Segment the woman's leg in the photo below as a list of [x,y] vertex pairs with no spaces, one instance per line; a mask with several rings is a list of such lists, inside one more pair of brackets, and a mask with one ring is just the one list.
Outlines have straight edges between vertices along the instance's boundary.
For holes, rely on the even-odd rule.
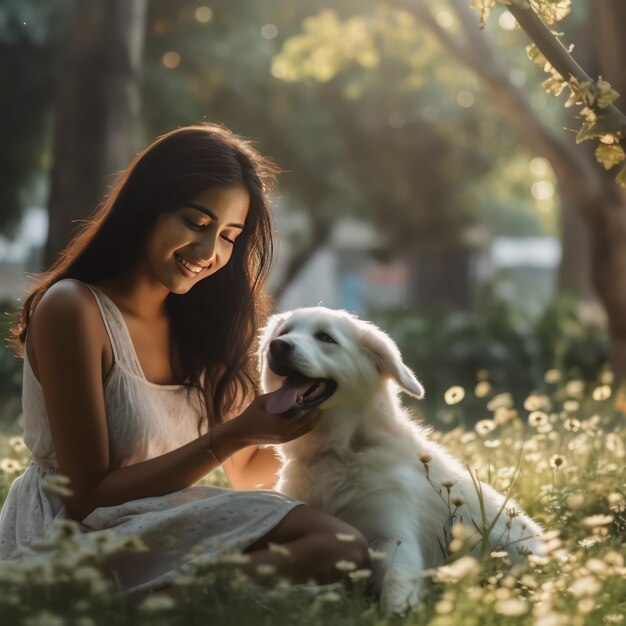
[[[278,573],[288,576],[295,582],[303,582],[312,579],[321,584],[337,581],[343,577],[343,573],[335,567],[335,563],[340,560],[353,561],[358,569],[371,567],[367,541],[360,531],[343,521],[327,513],[302,505],[291,510],[277,526],[250,546],[244,552],[250,556],[250,562],[240,569],[254,576],[256,567],[261,564],[272,564]],[[269,542],[283,546],[289,550],[289,556],[268,549]],[[354,536],[352,541],[338,540],[337,533]]]

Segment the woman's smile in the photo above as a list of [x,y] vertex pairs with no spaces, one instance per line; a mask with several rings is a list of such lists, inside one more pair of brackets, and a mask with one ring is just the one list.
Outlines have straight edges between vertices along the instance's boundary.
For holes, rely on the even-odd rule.
[[209,268],[211,264],[208,266],[200,266],[176,254],[173,254],[176,260],[180,270],[183,275],[190,277],[195,277],[199,275],[202,271]]

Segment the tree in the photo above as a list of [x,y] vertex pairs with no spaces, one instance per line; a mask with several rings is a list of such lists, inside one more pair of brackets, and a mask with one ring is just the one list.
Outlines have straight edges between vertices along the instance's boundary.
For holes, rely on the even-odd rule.
[[127,165],[134,153],[140,102],[138,82],[144,35],[146,0],[78,0],[57,97],[53,152],[52,178],[49,202],[49,230],[45,253],[45,265],[50,266],[72,235],[73,222],[92,213],[105,191],[107,178]]
[[[626,195],[611,177],[606,176],[592,157],[561,132],[552,129],[530,105],[524,91],[512,82],[506,67],[501,64],[486,34],[480,32],[477,16],[463,0],[447,0],[443,2],[420,0],[400,0],[394,4],[397,11],[434,35],[445,50],[460,63],[472,71],[482,81],[502,115],[519,138],[536,153],[545,156],[551,163],[556,175],[565,211],[572,209],[584,220],[591,244],[591,273],[594,287],[607,312],[612,343],[613,367],[619,380],[626,375],[626,225]],[[598,55],[597,66],[608,81],[619,86],[625,81],[622,69],[625,49],[623,39],[624,8],[621,2],[609,0],[593,7],[595,38],[605,40],[597,46],[603,53]],[[309,37],[307,44],[301,40],[296,44],[285,43],[278,59],[294,79],[316,76],[302,59],[314,57],[316,48],[324,44]],[[611,103],[606,107],[614,125],[601,126],[603,134],[613,133],[613,140],[623,137],[620,112]],[[455,29],[445,29],[434,16],[433,9],[444,4],[454,16]],[[531,11],[525,0],[503,1],[522,24]],[[554,7],[553,21],[564,16],[560,9],[570,4],[566,1],[543,0],[537,3],[547,10]],[[584,84],[588,81],[575,76],[573,102],[578,102],[589,87]],[[355,62],[353,58],[334,58],[331,74],[345,71],[345,67]],[[495,2],[491,0],[477,0],[483,11],[483,22]],[[562,48],[558,59],[567,61],[567,67],[573,67],[573,58]],[[349,20],[344,20],[344,30],[335,34],[338,40],[347,35]],[[601,24],[622,24],[622,28],[602,29]],[[605,89],[607,94],[611,88],[601,84],[594,89]],[[533,24],[538,27],[536,14],[532,12]],[[541,40],[549,40],[544,29]],[[536,40],[539,34],[529,29]],[[567,249],[567,253],[581,253]],[[560,67],[555,58],[554,67]]]
[[0,82],[0,135],[2,139],[0,151],[0,185],[2,200],[0,207],[0,230],[7,234],[14,234],[14,228],[20,223],[21,211],[25,202],[24,190],[40,171],[50,133],[49,129],[50,97],[58,71],[58,58],[61,38],[66,29],[69,9],[67,0],[21,0],[17,2],[0,2]]

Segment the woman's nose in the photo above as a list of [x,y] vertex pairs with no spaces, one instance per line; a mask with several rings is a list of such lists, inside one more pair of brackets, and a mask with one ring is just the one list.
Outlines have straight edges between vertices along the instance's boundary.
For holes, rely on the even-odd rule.
[[216,236],[210,235],[203,238],[201,242],[197,248],[197,253],[198,257],[204,260],[206,265],[212,264],[215,260],[217,246],[216,241]]

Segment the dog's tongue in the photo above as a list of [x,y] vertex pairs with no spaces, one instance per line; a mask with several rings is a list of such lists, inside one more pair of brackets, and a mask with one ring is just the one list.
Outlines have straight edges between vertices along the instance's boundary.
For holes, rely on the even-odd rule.
[[282,387],[269,395],[266,401],[266,409],[269,413],[276,414],[280,414],[287,411],[296,404],[298,396],[303,394],[312,384],[311,380],[301,377],[293,377],[289,376],[285,381]]

